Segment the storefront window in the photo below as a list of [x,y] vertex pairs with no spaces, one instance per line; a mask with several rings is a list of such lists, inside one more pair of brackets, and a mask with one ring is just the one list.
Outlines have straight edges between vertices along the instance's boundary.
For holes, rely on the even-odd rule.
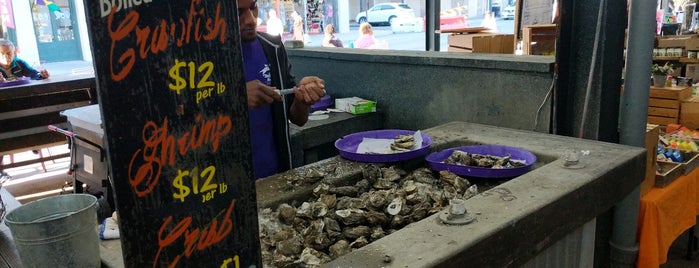
[[43,43],[49,43],[59,41],[74,40],[74,33],[71,21],[71,15],[68,0],[57,0],[53,1],[45,0],[30,0],[32,7],[32,13],[35,30],[38,42]]

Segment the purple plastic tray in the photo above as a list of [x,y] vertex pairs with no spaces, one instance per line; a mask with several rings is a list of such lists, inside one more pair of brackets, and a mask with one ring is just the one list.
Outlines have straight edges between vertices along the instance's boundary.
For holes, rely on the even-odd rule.
[[324,110],[334,105],[334,100],[331,96],[327,95],[324,95],[319,101],[315,103],[311,106],[311,112],[317,111],[320,110]]
[[18,80],[4,82],[0,82],[0,87],[6,87],[18,85],[25,84],[29,83],[30,79],[29,77],[21,77],[17,79]]
[[[532,164],[536,162],[536,156],[530,152],[521,148],[497,145],[476,145],[470,146],[456,147],[433,153],[426,157],[430,167],[434,170],[439,171],[446,170],[459,175],[487,178],[500,178],[515,177],[526,173],[531,170]],[[500,157],[510,155],[512,160],[525,160],[525,165],[520,167],[497,169],[461,165],[447,164],[442,162],[451,155],[454,150],[461,150],[473,154],[490,155]]]
[[399,130],[389,129],[387,130],[376,130],[356,133],[345,136],[335,141],[335,147],[339,150],[339,154],[343,157],[352,160],[360,162],[378,163],[404,161],[422,156],[429,152],[429,148],[432,143],[432,139],[427,134],[421,133],[423,141],[421,147],[415,150],[404,152],[389,154],[369,154],[357,153],[357,148],[364,138],[392,139],[399,135],[415,134],[415,131],[407,130]]

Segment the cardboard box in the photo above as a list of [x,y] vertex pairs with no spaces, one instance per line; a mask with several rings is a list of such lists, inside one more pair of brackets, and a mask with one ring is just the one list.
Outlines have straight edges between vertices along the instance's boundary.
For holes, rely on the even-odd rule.
[[685,67],[685,77],[690,78],[691,78],[695,81],[699,81],[699,64],[686,64]]
[[684,46],[685,50],[699,50],[699,37],[695,35],[685,41],[685,45]]
[[373,112],[376,112],[376,102],[356,97],[352,97],[348,98],[340,98],[335,100],[335,108],[354,114],[361,114]]
[[646,134],[645,139],[645,149],[647,150],[646,165],[646,169],[645,178],[641,185],[641,196],[645,195],[655,184],[656,171],[655,167],[657,158],[656,156],[658,141],[660,133],[660,126],[652,124],[647,124]]
[[680,118],[679,123],[684,126],[690,129],[695,129],[699,128],[699,96],[693,96],[693,97],[686,99],[681,102],[680,114]]
[[457,51],[460,49],[465,49],[475,53],[491,53],[514,54],[514,35],[510,34],[477,33],[479,34],[454,34],[447,36],[449,47],[456,47],[451,51]]

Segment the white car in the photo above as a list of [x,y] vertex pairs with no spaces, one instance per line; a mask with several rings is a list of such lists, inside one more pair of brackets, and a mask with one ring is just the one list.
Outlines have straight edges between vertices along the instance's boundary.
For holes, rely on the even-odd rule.
[[507,20],[511,19],[513,20],[515,16],[515,6],[510,5],[510,6],[505,7],[501,15],[503,19]]
[[374,6],[367,11],[363,11],[357,14],[355,21],[359,24],[364,22],[368,22],[373,25],[374,24],[386,24],[391,25],[395,18],[411,18],[415,17],[414,11],[407,4],[399,3],[382,3]]

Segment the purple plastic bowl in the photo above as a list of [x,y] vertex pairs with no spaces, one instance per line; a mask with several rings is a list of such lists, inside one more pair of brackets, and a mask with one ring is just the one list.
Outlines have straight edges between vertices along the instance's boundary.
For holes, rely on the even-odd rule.
[[325,95],[317,102],[312,105],[311,106],[311,112],[322,110],[324,110],[334,105],[334,99],[329,95]]
[[21,77],[16,80],[4,82],[0,82],[0,87],[6,87],[24,84],[26,84],[30,82],[30,78],[28,77]]
[[[430,154],[426,158],[430,167],[434,170],[439,171],[445,170],[460,175],[487,178],[503,178],[520,176],[530,171],[533,164],[537,159],[534,154],[521,148],[497,145],[475,145],[473,146],[465,146],[452,148]],[[525,165],[520,167],[497,169],[461,165],[447,164],[442,162],[451,155],[456,150],[461,150],[473,154],[490,155],[500,157],[510,155],[512,160],[524,160]]]
[[357,153],[357,148],[364,138],[392,139],[399,135],[411,135],[415,133],[415,131],[407,130],[396,130],[390,129],[388,130],[376,130],[356,133],[347,135],[335,141],[335,146],[342,157],[359,162],[378,163],[403,161],[423,156],[429,152],[429,148],[432,143],[432,139],[424,133],[421,133],[423,141],[421,147],[415,150],[404,152],[389,154],[365,154]]

